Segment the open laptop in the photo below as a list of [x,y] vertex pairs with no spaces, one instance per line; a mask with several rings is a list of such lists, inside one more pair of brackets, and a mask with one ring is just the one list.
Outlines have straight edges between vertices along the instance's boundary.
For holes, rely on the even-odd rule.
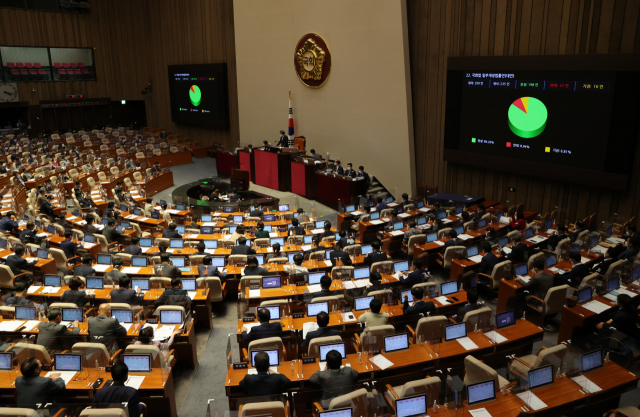
[[18,320],[35,320],[36,318],[36,307],[28,307],[16,306],[15,309],[15,319]]
[[528,274],[528,266],[525,262],[524,264],[520,264],[515,266],[515,275],[518,276],[527,276]]
[[278,366],[279,364],[279,353],[277,349],[273,349],[275,350],[252,350],[251,353],[251,366],[255,368],[255,355],[261,351],[266,353],[269,357],[269,365],[272,366]]
[[102,290],[104,287],[104,281],[102,277],[98,277],[94,276],[92,277],[87,277],[86,280],[86,288],[89,289],[98,289]]
[[261,288],[265,289],[274,288],[280,288],[282,287],[281,282],[281,277],[279,276],[263,276],[261,279]]
[[372,252],[372,245],[362,245],[361,248],[361,255],[365,256]]
[[111,255],[107,254],[98,254],[97,257],[97,264],[104,265],[111,265]]
[[284,246],[284,237],[279,237],[275,238],[271,238],[270,241],[270,245],[272,246],[277,243],[280,244],[281,247]]
[[504,248],[505,247],[509,244],[509,238],[505,236],[506,237],[503,237],[499,238],[499,246]]
[[83,310],[79,308],[62,308],[62,321],[65,322],[71,322],[76,321],[83,322]]
[[212,261],[211,265],[215,267],[224,267],[225,265],[225,257],[223,256],[215,256],[211,257]]
[[354,417],[353,414],[353,410],[350,408],[343,408],[341,409],[336,409],[327,411],[323,411],[319,412],[319,416],[317,417]]
[[60,276],[56,275],[45,275],[44,278],[44,286],[59,287],[61,286],[61,280]]
[[589,286],[585,287],[585,288],[578,290],[578,304],[583,304],[587,302],[592,300],[592,288]]
[[455,340],[459,338],[466,337],[467,333],[466,332],[466,323],[458,323],[460,324],[445,325],[445,341],[450,341]]
[[269,306],[259,307],[259,310],[263,308],[269,311],[270,313],[270,320],[272,321],[281,319],[280,318],[280,306],[275,305],[277,306]]
[[7,371],[12,370],[13,358],[13,352],[3,352],[1,353],[0,354],[0,371]]
[[549,254],[545,259],[545,268],[549,268],[554,266],[557,264],[556,255],[554,254]]
[[408,271],[409,269],[409,261],[400,261],[398,262],[394,262],[394,273],[398,273]]
[[345,359],[346,357],[345,343],[335,343],[333,344],[320,345],[319,347],[320,359],[320,361],[326,361],[326,357],[327,353],[333,350],[337,351],[342,355],[342,359]]
[[205,248],[208,249],[217,249],[218,245],[218,241],[216,240],[204,240]]
[[184,247],[184,240],[182,239],[170,239],[170,246],[168,247],[175,249],[183,249]]
[[398,399],[395,400],[395,413],[396,417],[427,416],[427,399],[425,394],[413,396]]
[[196,291],[197,289],[196,281],[197,280],[188,278],[186,279],[182,279],[182,281],[183,289],[187,291]]
[[598,349],[585,353],[581,355],[581,368],[582,374],[592,370],[602,367],[603,365],[602,349]]
[[308,303],[307,306],[307,317],[314,317],[321,312],[324,312],[329,313],[328,302],[319,302],[317,303]]
[[533,237],[534,233],[534,232],[533,228],[529,228],[525,229],[525,239],[527,239]]
[[308,277],[308,284],[311,285],[320,284],[320,281],[323,276],[325,276],[325,273],[323,272],[319,272],[321,273],[310,273]]
[[288,254],[288,261],[293,264],[295,255],[299,255],[297,254],[303,255],[303,253],[299,252],[292,252]]
[[152,371],[151,364],[151,354],[123,354],[123,361],[127,366],[130,373],[149,373]]
[[370,213],[370,220],[379,220],[380,216],[380,213],[378,212],[372,212],[374,213]]
[[478,229],[481,229],[486,227],[487,226],[487,222],[486,219],[480,219],[478,222]]
[[204,213],[201,217],[201,222],[212,222],[212,215],[204,215]]
[[474,384],[467,385],[467,405],[469,406],[488,401],[494,400],[496,399],[495,388],[493,379],[485,381]]
[[360,267],[358,268],[354,268],[354,274],[353,276],[355,280],[369,278],[370,276],[370,271],[369,267]]
[[549,364],[549,365],[539,367],[535,369],[530,369],[528,372],[528,385],[530,390],[554,383],[553,372],[553,365]]
[[384,344],[385,348],[384,349],[385,353],[387,353],[409,349],[409,339],[407,333],[398,334],[384,337]]
[[620,278],[621,277],[618,276],[610,278],[607,281],[607,288],[608,292],[611,292],[616,290],[620,288]]
[[140,247],[144,248],[147,247],[147,248],[152,246],[153,240],[152,238],[140,238],[140,242],[139,243]]
[[355,310],[357,311],[361,311],[369,309],[371,301],[376,297],[373,296],[364,296],[360,297],[356,297],[355,300]]
[[305,245],[310,244],[311,244],[313,240],[313,236],[311,235],[306,235],[303,237],[304,243]]
[[446,296],[458,292],[458,288],[457,281],[451,281],[449,282],[445,282],[441,284],[441,294],[442,296]]
[[213,227],[211,226],[202,226],[200,229],[200,234],[207,235],[213,234]]
[[431,233],[426,235],[426,241],[427,243],[431,243],[437,240],[438,240],[437,233]]
[[398,231],[404,229],[404,223],[402,222],[398,222],[393,224],[393,229],[394,231]]
[[82,354],[65,353],[63,354],[55,354],[55,371],[69,371],[82,372]]
[[496,314],[496,327],[498,330],[509,326],[515,325],[515,310],[509,310],[504,312]]
[[467,258],[469,258],[475,256],[479,254],[479,251],[478,246],[474,246],[476,245],[467,247]]
[[150,282],[148,278],[133,278],[131,282],[131,284],[132,288],[136,289],[137,288],[141,289],[143,291],[148,291],[150,288]]
[[37,251],[37,257],[41,259],[48,259],[48,255],[49,255],[47,250],[43,248],[38,248]]
[[160,310],[159,320],[160,324],[167,325],[173,325],[182,324],[183,320],[182,319],[182,311],[176,310]]
[[132,256],[131,261],[131,266],[134,267],[147,267],[148,258],[144,256]]
[[133,314],[132,310],[124,309],[112,309],[111,314],[112,314],[112,318],[116,318],[117,319],[119,323],[133,323]]

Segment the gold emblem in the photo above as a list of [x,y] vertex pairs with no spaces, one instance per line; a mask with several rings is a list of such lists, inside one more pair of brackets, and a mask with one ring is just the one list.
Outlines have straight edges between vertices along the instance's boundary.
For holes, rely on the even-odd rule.
[[329,49],[323,38],[318,35],[313,33],[309,33],[301,38],[296,45],[294,64],[297,74],[302,83],[311,88],[317,88],[323,85],[327,81],[331,68],[331,57]]

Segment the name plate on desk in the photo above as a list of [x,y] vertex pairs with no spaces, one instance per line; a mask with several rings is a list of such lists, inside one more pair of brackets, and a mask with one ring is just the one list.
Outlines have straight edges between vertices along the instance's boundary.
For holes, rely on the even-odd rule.
[[316,359],[315,357],[313,358],[303,358],[302,360],[304,365],[305,364],[316,363]]
[[379,350],[374,350],[373,353],[374,355],[378,355],[381,354],[381,350],[377,349]]
[[248,369],[248,365],[247,362],[241,362],[237,363],[233,363],[233,369]]
[[306,281],[298,281],[297,283],[296,281],[296,286],[305,286],[307,285]]
[[304,318],[304,313],[294,313],[293,316],[293,318]]
[[243,317],[243,322],[254,322],[255,319],[252,317],[245,317],[244,319]]

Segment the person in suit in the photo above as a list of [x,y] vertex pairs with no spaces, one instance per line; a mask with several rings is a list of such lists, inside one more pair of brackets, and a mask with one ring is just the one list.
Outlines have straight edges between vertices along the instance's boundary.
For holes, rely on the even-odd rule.
[[269,232],[264,230],[264,224],[261,220],[257,225],[257,229],[255,233],[255,238],[269,238]]
[[86,302],[85,299],[86,295],[87,295],[85,291],[80,289],[83,285],[83,281],[79,277],[75,276],[70,279],[68,284],[70,289],[64,291],[61,297],[61,301],[63,302],[76,304],[77,307],[82,308]]
[[62,313],[60,308],[50,308],[48,311],[48,322],[41,322],[38,327],[38,335],[35,343],[49,349],[54,349],[60,345],[58,342],[69,336],[77,336],[80,330],[78,321],[72,321],[73,329],[69,329],[65,326],[61,324],[62,318]]
[[476,213],[473,216],[473,220],[475,220],[477,222],[482,219],[483,216],[487,213],[485,205],[483,203],[479,203],[481,204],[478,204]]
[[372,252],[366,255],[364,259],[364,264],[370,266],[375,263],[384,261],[388,259],[386,252],[380,250],[381,248],[381,242],[378,240],[374,240],[371,245],[372,245]]
[[358,381],[358,372],[352,368],[347,366],[341,368],[342,362],[342,355],[336,350],[330,350],[326,356],[327,368],[323,371],[318,371],[310,377],[309,382],[313,385],[319,386],[323,389],[322,406],[326,409],[332,399],[341,395],[349,393],[353,390],[353,385]]
[[[125,274],[122,275],[124,276],[120,276],[117,282],[119,283],[119,288],[111,290],[110,294],[112,303],[125,303],[131,305],[139,305],[143,297],[142,290],[139,288],[136,290],[130,288],[131,283],[131,279]],[[117,259],[121,261],[118,257]]]
[[329,221],[325,221],[324,224],[324,232],[320,235],[322,238],[327,237],[333,237],[335,236],[335,232],[331,231],[331,227],[332,227],[331,223]]
[[[479,269],[478,274],[484,274],[491,277],[493,270],[495,266],[499,261],[496,255],[493,254],[491,250],[492,246],[488,241],[484,241],[482,247],[484,252],[484,256],[482,258]],[[489,285],[490,278],[478,275],[478,281],[483,285]]]
[[612,249],[608,248],[605,253],[604,258],[598,263],[591,268],[591,273],[597,273],[601,275],[605,275],[609,268],[613,263],[617,261],[615,258],[611,257],[611,250]]
[[112,259],[112,267],[113,265],[112,271],[105,274],[105,277],[110,279],[114,283],[119,282],[121,278],[128,276],[125,273],[121,272],[123,266],[123,262],[122,258],[114,256]]
[[179,232],[176,231],[177,226],[176,223],[172,222],[168,224],[168,229],[163,231],[162,236],[164,238],[172,238],[181,239],[182,237]]
[[551,236],[547,241],[547,243],[551,249],[551,250],[555,250],[559,242],[567,238],[568,237],[566,233],[566,227],[562,224],[558,224],[556,233]]
[[93,225],[94,221],[94,217],[89,215],[87,215],[84,220],[87,222],[83,225],[83,232],[85,235],[88,234],[100,234],[100,231]]
[[322,160],[322,156],[319,154],[315,152],[315,149],[311,149],[310,152],[310,157],[314,160]]
[[31,221],[29,221],[26,226],[21,232],[19,238],[20,240],[23,244],[28,243],[34,242],[36,238],[36,234],[34,230],[35,228],[35,223]]
[[569,253],[569,260],[573,266],[571,270],[563,274],[558,277],[559,281],[568,285],[578,287],[582,281],[583,278],[589,274],[589,267],[581,263],[581,256],[579,252],[573,251]]
[[257,313],[260,324],[259,326],[253,326],[248,332],[246,326],[243,326],[242,331],[242,339],[248,343],[252,341],[275,336],[279,334],[282,330],[282,326],[280,322],[270,323],[270,311],[264,308],[260,308]]
[[116,221],[113,217],[109,217],[107,222],[107,226],[103,229],[102,233],[105,237],[109,244],[119,239],[123,236],[121,232],[116,229],[115,226]]
[[570,234],[571,243],[576,241],[579,234],[584,231],[584,222],[582,221],[577,221],[575,224],[574,232]]
[[366,296],[370,295],[372,292],[384,290],[385,288],[382,284],[382,278],[380,273],[376,271],[370,273],[370,278],[369,278],[371,285],[366,288],[363,295]]
[[128,367],[123,361],[116,361],[111,368],[111,375],[113,382],[110,386],[106,385],[96,391],[92,402],[99,408],[107,407],[111,404],[120,403],[126,403],[129,417],[140,416],[144,411],[147,405],[139,402],[138,394],[138,390],[132,387],[124,386],[128,379]]
[[227,276],[227,272],[220,272],[217,267],[212,266],[212,258],[207,254],[203,259],[203,265],[198,265],[198,269],[199,277],[218,277],[221,279],[225,279]]
[[627,247],[624,251],[617,255],[616,260],[630,260],[636,257],[639,251],[640,241],[631,238],[626,241],[626,247]]
[[5,306],[11,307],[20,306],[35,306],[32,300],[24,297],[27,291],[30,286],[30,284],[26,282],[19,282],[15,284],[14,293],[4,301]]
[[351,259],[348,253],[343,250],[343,245],[341,241],[337,241],[334,246],[334,250],[330,254],[330,259],[333,266],[338,266],[337,259],[341,260],[343,266],[348,266],[352,265]]
[[171,283],[171,288],[167,288],[159,298],[155,301],[154,305],[157,307],[163,305],[176,305],[183,306],[186,312],[192,309],[193,303],[186,290],[183,289],[182,280],[179,278],[172,278]]
[[252,217],[257,217],[262,219],[263,217],[263,212],[259,209],[254,207],[250,212],[249,216]]
[[403,272],[400,276],[399,281],[402,286],[406,288],[412,288],[416,284],[420,283],[427,282],[429,277],[428,272],[425,268],[424,270],[422,262],[419,258],[415,258],[412,262],[411,272]]
[[383,210],[388,208],[387,204],[383,201],[382,197],[377,197],[376,201],[377,205],[376,208],[376,212],[380,212]]
[[142,254],[142,250],[139,245],[140,239],[140,238],[135,236],[131,238],[131,244],[125,248],[124,252],[125,254],[129,254],[135,256],[140,255]]
[[425,316],[429,313],[435,311],[435,306],[432,301],[427,302],[423,301],[424,291],[422,287],[413,287],[411,290],[413,301],[411,305],[409,305],[408,297],[405,295],[403,307],[403,311],[404,315],[411,315],[424,314]]
[[287,135],[285,134],[284,130],[281,130],[280,133],[281,135],[278,142],[276,146],[279,147],[288,147],[289,145],[289,139]]
[[533,262],[533,267],[532,271],[535,275],[526,284],[521,278],[517,278],[517,280],[524,288],[527,291],[532,295],[541,299],[544,300],[548,291],[554,285],[554,275],[550,273],[545,272],[544,267],[544,259],[535,259]]
[[60,377],[60,373],[55,372],[46,377],[39,376],[43,368],[42,362],[32,355],[22,362],[20,369],[22,375],[15,379],[15,383],[17,398],[17,407],[37,409],[39,404],[53,404],[49,410],[52,416],[59,410],[59,406],[53,401],[54,396],[58,394],[65,389],[65,381]]
[[297,236],[300,235],[304,236],[305,235],[305,231],[299,224],[299,219],[295,218],[291,220],[292,228],[290,229],[292,234]]
[[269,367],[270,363],[268,354],[262,351],[257,353],[254,358],[254,364],[257,374],[252,375],[248,374],[240,381],[239,385],[241,389],[251,396],[261,396],[282,394],[290,388],[291,382],[287,377],[280,373],[269,373]]
[[478,299],[479,295],[476,289],[472,289],[467,292],[467,299],[468,301],[466,305],[458,309],[457,314],[453,318],[459,323],[461,323],[468,312],[477,310],[483,307],[481,304],[478,304]]
[[445,242],[443,247],[442,248],[442,255],[444,256],[445,253],[447,248],[451,246],[459,246],[463,244],[461,240],[457,238],[457,232],[453,229],[452,229],[448,232],[450,239]]
[[47,196],[45,201],[42,202],[40,206],[40,212],[48,216],[50,220],[53,219],[54,215],[54,207],[49,200],[53,200],[52,196]]
[[514,234],[512,241],[514,244],[511,251],[508,255],[503,251],[499,248],[503,256],[504,256],[514,264],[523,263],[526,259],[526,253],[528,249],[527,245],[521,242],[522,238],[521,238],[520,234]]
[[335,166],[334,171],[335,172],[339,175],[344,175],[344,169],[341,165],[341,164],[340,160],[336,160],[334,163]]
[[352,163],[348,163],[347,166],[346,170],[344,171],[344,175],[353,178],[355,178],[357,174],[355,170],[353,168]]
[[422,234],[420,233],[422,232],[417,229],[416,228],[417,224],[415,220],[413,220],[408,223],[409,228],[410,229],[404,232],[404,237],[403,241],[404,245],[407,245],[410,237],[415,235]]
[[90,255],[85,255],[82,259],[82,265],[75,267],[73,271],[74,275],[85,277],[93,276],[97,275],[95,270],[91,266],[94,258]]
[[338,336],[340,332],[336,329],[327,327],[329,323],[329,317],[328,312],[321,311],[323,312],[318,313],[316,317],[316,321],[319,328],[314,331],[308,332],[304,340],[303,344],[307,346],[314,338],[334,336]]
[[200,255],[201,256],[208,255],[206,251],[205,253],[206,247],[203,241],[199,241],[196,246],[196,251],[198,252],[193,253],[192,256],[196,256]]
[[620,308],[608,322],[601,322],[596,325],[597,330],[610,330],[613,328],[633,338],[637,337],[638,330],[637,326],[638,318],[638,311],[635,307],[632,298],[626,294],[619,294],[617,297],[617,304]]
[[245,236],[240,236],[237,240],[238,245],[237,245],[232,248],[231,255],[237,254],[242,255],[252,255],[256,254],[256,250],[247,245],[246,246],[247,240]]
[[247,258],[247,262],[246,266],[244,270],[244,276],[252,276],[256,275],[263,276],[269,274],[268,270],[264,268],[259,266],[259,262],[255,256],[249,255]]
[[161,264],[154,266],[155,275],[163,277],[170,277],[172,278],[179,277],[183,274],[178,268],[173,265],[170,259],[170,254],[166,252],[160,254]]
[[108,203],[107,209],[105,211],[105,217],[112,218],[116,219],[121,213],[120,211],[115,209],[115,201],[114,203],[113,201]]
[[64,235],[65,239],[60,244],[60,248],[65,254],[68,260],[76,256],[76,250],[78,249],[78,245],[73,242],[73,234],[71,230],[65,230]]
[[[16,277],[16,282],[31,282],[33,275],[31,272],[25,270],[25,268],[33,267],[38,261],[27,262],[23,257],[26,248],[22,245],[17,245],[14,249],[14,255],[9,255],[6,259],[6,264],[11,270]],[[18,277],[19,274],[25,274]]]
[[123,337],[127,334],[127,330],[125,327],[121,326],[117,318],[112,318],[111,304],[105,303],[99,306],[98,311],[98,315],[94,317],[89,317],[88,322],[89,337],[91,343],[101,343],[110,348],[114,341],[114,338]]
[[332,279],[329,275],[325,275],[321,277],[320,281],[321,291],[304,295],[302,300],[306,303],[310,303],[314,298],[330,296],[335,295],[334,291],[330,290],[332,283]]
[[5,233],[9,233],[13,231],[14,230],[18,229],[18,223],[16,220],[15,213],[14,211],[10,211],[6,213],[6,215],[0,221],[0,230],[4,231]]
[[366,323],[366,327],[372,326],[385,325],[388,323],[388,313],[380,313],[382,302],[379,298],[375,298],[370,301],[370,310],[362,314],[357,320],[361,323]]
[[365,184],[365,188],[368,189],[371,183],[371,180],[369,174],[364,171],[364,167],[363,166],[359,166],[357,176],[359,178],[364,178]]

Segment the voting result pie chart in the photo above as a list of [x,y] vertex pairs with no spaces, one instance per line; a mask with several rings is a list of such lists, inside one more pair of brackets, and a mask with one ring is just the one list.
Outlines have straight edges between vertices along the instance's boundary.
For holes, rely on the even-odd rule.
[[533,97],[521,97],[513,102],[510,106],[508,112],[508,123],[510,128],[513,133],[522,138],[532,138],[541,134],[545,130],[548,114],[546,106],[539,100]]
[[193,84],[190,88],[189,93],[190,100],[193,106],[197,106],[196,107],[200,105],[202,96],[201,97],[201,92],[198,86]]

